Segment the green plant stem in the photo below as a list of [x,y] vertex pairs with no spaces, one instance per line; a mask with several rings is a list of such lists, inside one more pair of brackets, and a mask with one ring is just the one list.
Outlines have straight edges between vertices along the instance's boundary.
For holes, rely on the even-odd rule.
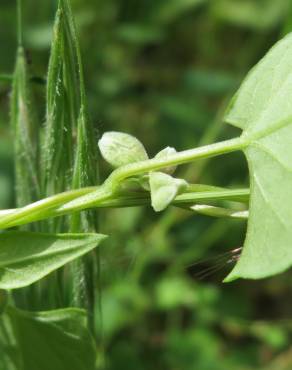
[[[2,219],[0,217],[0,227],[2,227],[4,223],[12,221],[16,221],[21,219],[27,217],[28,221],[34,215],[38,215],[39,213],[44,214],[54,208],[73,199],[75,199],[81,196],[89,193],[97,189],[95,187],[89,187],[85,188],[64,192],[47,198],[46,198],[28,205],[22,208],[18,209],[14,212],[11,212],[11,210],[2,210],[1,213],[7,213]],[[43,219],[47,217],[36,218],[39,219]]]
[[[249,189],[227,189],[221,188],[221,190],[207,191],[196,191],[184,193],[176,197],[172,204],[176,206],[189,205],[196,203],[212,201],[224,200],[247,203],[249,198]],[[4,227],[1,224],[1,227],[6,228],[20,225],[52,217],[56,217],[65,214],[61,212],[55,207],[37,211],[35,209],[30,208],[30,212],[24,211],[24,208],[18,209],[0,210],[0,223],[2,222],[1,217],[9,216],[13,216],[13,221]],[[149,193],[144,192],[142,193],[135,193],[124,195],[118,195],[114,198],[110,198],[102,200],[95,206],[99,208],[115,208],[132,207],[150,205],[150,198]],[[55,197],[47,198],[45,199],[48,200],[55,201]],[[75,192],[71,190],[70,195],[72,197]],[[88,190],[93,188],[84,188],[81,190]],[[36,206],[38,202],[29,206]],[[22,217],[17,216],[21,213]],[[61,194],[68,194],[69,192]]]
[[[166,158],[160,159],[155,158],[126,165],[119,168],[114,171],[97,191],[89,194],[67,203],[59,207],[57,211],[61,214],[65,214],[69,212],[73,212],[84,209],[98,206],[101,201],[106,200],[100,198],[100,193],[107,193],[109,198],[114,197],[119,188],[120,184],[127,178],[168,167],[188,163],[200,159],[224,154],[243,149],[249,142],[239,137],[237,138],[221,142],[205,146],[176,153]],[[104,191],[100,191],[102,187]]]
[[98,187],[78,189],[56,195],[39,201],[22,208],[4,217],[0,218],[0,228],[7,228],[50,217],[59,216],[90,208],[97,207],[106,201],[115,200],[117,196],[120,184],[127,178],[151,171],[162,169],[169,166],[187,163],[198,159],[210,157],[227,153],[242,149],[249,143],[242,138],[237,138],[201,147],[180,152],[174,154],[165,159],[152,159],[123,166],[114,171],[102,185]]
[[121,181],[129,177],[141,174],[147,172],[162,169],[166,167],[179,165],[191,162],[200,159],[216,156],[242,149],[249,143],[241,137],[228,140],[209,145],[183,151],[176,153],[164,159],[157,159],[155,158],[148,160],[130,164],[119,168],[112,173],[106,181],[105,184],[109,183],[115,189]]

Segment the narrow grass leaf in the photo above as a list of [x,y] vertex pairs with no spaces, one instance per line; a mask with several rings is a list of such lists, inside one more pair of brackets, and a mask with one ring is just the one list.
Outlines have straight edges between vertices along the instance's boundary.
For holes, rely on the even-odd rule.
[[63,16],[61,10],[58,9],[54,26],[52,44],[48,70],[47,83],[47,96],[46,119],[46,124],[44,134],[42,164],[43,170],[42,179],[43,191],[44,195],[50,195],[63,188],[63,179],[58,178],[61,168],[61,162],[62,152],[64,148],[64,137],[65,133],[64,128],[64,112],[65,96],[63,80],[63,64],[62,57],[64,40],[63,39]]
[[43,176],[44,194],[48,196],[67,189],[71,187],[71,180],[73,168],[74,148],[73,144],[79,112],[80,97],[78,80],[77,75],[78,67],[75,47],[70,32],[66,12],[60,0],[55,22],[48,73],[47,92],[47,102],[46,125],[44,136],[44,153],[43,157],[44,171]]
[[[73,189],[97,185],[99,181],[98,156],[97,147],[97,134],[94,129],[88,113],[87,101],[84,82],[82,61],[73,14],[68,0],[60,0],[66,16],[67,33],[72,45],[70,49],[74,51],[74,59],[76,63],[75,70],[77,74],[79,86],[79,95],[80,99],[76,132],[77,134],[74,157],[74,164],[73,177],[71,185]],[[93,323],[95,312],[94,306],[96,301],[95,296],[96,289],[95,285],[99,278],[99,251],[95,251],[91,254],[73,262],[71,271],[73,276],[73,285],[72,296],[74,304],[79,307],[83,307],[88,310],[91,328],[94,330],[94,323]],[[96,211],[88,211],[81,213],[76,213],[71,217],[70,228],[72,232],[96,232],[98,229],[98,219]]]
[[36,115],[32,99],[32,93],[30,87],[27,65],[23,48],[21,46],[18,48],[16,65],[13,80],[13,85],[11,103],[11,123],[14,139],[15,168],[16,188],[16,201],[18,208],[34,201],[39,197],[39,182],[37,174],[37,143],[38,131]]

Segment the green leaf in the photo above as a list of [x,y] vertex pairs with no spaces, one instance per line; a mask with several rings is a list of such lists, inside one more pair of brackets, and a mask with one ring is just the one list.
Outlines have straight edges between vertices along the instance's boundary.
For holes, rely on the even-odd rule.
[[160,24],[166,24],[171,22],[180,17],[184,13],[189,12],[206,2],[206,0],[179,0],[181,1],[173,0],[168,0],[167,2],[163,1],[154,2],[155,6],[153,8],[153,13],[151,19],[156,22]]
[[[98,164],[97,147],[93,128],[91,122],[88,117],[86,110],[82,108],[78,122],[77,143],[73,177],[72,188],[80,188],[98,184]],[[74,261],[72,268],[73,284],[72,301],[79,307],[91,307],[92,312],[95,301],[94,294],[95,290],[94,286],[97,280],[96,273],[96,267],[100,265],[97,261],[99,254],[95,255],[86,256],[82,259]],[[96,232],[98,229],[98,218],[96,210],[90,210],[82,213],[75,213],[71,216],[70,225],[72,232],[86,231],[87,232]]]
[[157,212],[164,210],[174,199],[179,193],[185,190],[188,184],[185,180],[173,178],[173,177],[169,175],[162,172],[152,172],[149,174],[149,178],[151,197],[151,204],[154,210]]
[[88,252],[97,246],[106,236],[101,234],[53,234],[22,232],[8,232],[0,234],[0,289],[14,289],[23,287],[33,283],[72,260],[81,256]]
[[[65,79],[69,100],[69,110],[71,113],[71,121],[77,123],[76,128],[77,135],[76,139],[74,155],[73,172],[71,188],[75,189],[90,186],[96,186],[99,182],[97,134],[89,117],[87,100],[84,81],[82,61],[81,55],[74,18],[69,0],[60,0],[59,5],[64,15],[65,21],[65,50],[64,57],[65,61],[70,68],[66,67],[66,72]],[[77,260],[71,265],[72,285],[72,295],[71,300],[73,304],[79,307],[87,308],[93,326],[94,317],[95,289],[99,265],[99,252]],[[70,219],[70,232],[77,232],[82,231],[89,232],[96,232],[98,229],[98,219],[96,210],[90,210],[82,213],[75,212]],[[66,55],[70,53],[69,57]]]
[[284,18],[289,10],[289,3],[285,0],[256,0],[258,1],[250,0],[215,0],[211,5],[212,13],[220,19],[236,25],[247,27],[247,28],[264,30],[272,28]]
[[58,192],[71,188],[71,176],[73,165],[73,133],[77,126],[79,111],[80,95],[77,74],[78,67],[75,47],[70,33],[68,16],[65,10],[62,2],[60,1],[54,25],[51,52],[48,69],[47,88],[46,124],[43,137],[42,166],[43,170],[42,177],[43,193],[47,196],[52,195]]
[[230,281],[240,277],[257,279],[266,277],[284,271],[292,265],[292,251],[291,246],[292,234],[292,105],[292,33],[277,43],[249,74],[237,93],[227,114],[226,121],[243,129],[242,139],[247,143],[245,151],[249,165],[251,193],[250,200],[250,209],[247,234],[242,255],[239,261],[225,281]]
[[74,370],[95,370],[95,365],[96,354],[94,342],[87,328],[87,315],[84,310],[71,308],[56,310],[45,312],[28,312],[9,307],[7,310],[20,353],[21,365],[21,370],[63,370],[67,369]]
[[39,195],[39,183],[37,175],[37,146],[36,142],[37,134],[36,114],[34,108],[29,80],[28,70],[23,47],[18,48],[16,65],[13,78],[13,86],[11,98],[11,123],[14,139],[15,168],[16,188],[16,202],[19,207],[23,206],[36,200]]
[[157,282],[155,292],[156,303],[159,308],[168,310],[177,308],[182,305],[188,307],[193,307],[197,302],[198,298],[196,294],[196,288],[192,282],[185,278],[179,277],[169,277],[163,278]]
[[42,182],[44,195],[51,195],[59,191],[63,190],[63,178],[58,176],[60,171],[62,152],[64,149],[64,112],[65,96],[63,80],[63,67],[62,58],[64,39],[64,29],[62,12],[58,9],[54,26],[51,53],[49,63],[47,81],[46,114],[46,122],[43,140],[42,161]]

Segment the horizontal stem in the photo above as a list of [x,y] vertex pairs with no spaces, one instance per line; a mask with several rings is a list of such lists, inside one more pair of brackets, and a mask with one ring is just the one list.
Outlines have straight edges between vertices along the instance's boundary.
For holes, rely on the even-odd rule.
[[201,147],[178,152],[168,156],[167,158],[154,158],[152,159],[129,164],[121,167],[116,170],[110,175],[106,181],[109,184],[114,187],[118,185],[121,181],[129,177],[138,175],[146,172],[159,170],[164,168],[183,164],[191,162],[195,160],[215,156],[225,154],[242,149],[249,143],[241,137],[236,138]]
[[11,212],[11,210],[1,210],[0,212],[5,215],[0,218],[0,228],[13,227],[9,225],[15,222],[17,223],[14,225],[18,225],[17,221],[23,218],[27,218],[30,223],[30,218],[35,214],[43,212],[55,208],[60,205],[71,200],[92,192],[98,188],[94,187],[87,187],[79,189],[65,192],[40,200],[19,209],[16,209],[15,212]]
[[[210,186],[211,189],[215,188],[217,190],[207,191],[197,191],[184,193],[176,197],[172,203],[175,206],[182,206],[185,208],[190,208],[195,203],[200,202],[224,200],[247,203],[248,202],[249,196],[249,189],[228,189]],[[134,193],[123,195],[119,195],[114,198],[105,198],[96,205],[97,208],[120,208],[142,206],[147,206],[151,204],[150,194],[147,192],[143,192],[139,193]],[[52,208],[45,211],[42,210],[16,219],[7,224],[5,228],[15,226],[17,226],[53,217],[57,217],[65,213],[62,209],[61,209]],[[3,212],[11,213],[18,210],[8,210]],[[208,187],[205,185],[199,185],[199,187],[206,188]]]
[[226,189],[222,188],[222,190],[206,191],[202,192],[190,193],[184,193],[177,196],[174,201],[174,204],[191,203],[195,201],[203,201],[226,200],[247,203],[249,199],[250,189]]
[[[121,182],[128,178],[152,171],[162,169],[168,167],[191,162],[195,160],[227,153],[242,149],[247,145],[246,141],[240,137],[234,139],[228,140],[210,145],[175,153],[165,158],[155,158],[130,164],[120,167],[111,173],[111,174],[104,183],[103,186],[107,189],[108,193],[113,195],[117,192]],[[100,202],[99,195],[99,190],[95,193],[93,192],[88,195],[82,196],[63,205],[59,208],[60,214],[65,214],[76,211],[81,211],[88,208],[97,207]]]
[[[118,197],[117,193],[121,182],[127,178],[151,171],[162,169],[166,167],[187,163],[199,159],[227,153],[242,149],[249,143],[241,137],[205,146],[176,153],[166,158],[159,159],[155,158],[126,165],[115,170],[101,186],[79,189],[61,193],[26,206],[14,212],[8,213],[4,216],[0,218],[0,228],[7,228],[51,217],[59,216],[95,207],[99,207],[106,201],[112,201]],[[182,198],[180,202],[188,202],[191,200]]]

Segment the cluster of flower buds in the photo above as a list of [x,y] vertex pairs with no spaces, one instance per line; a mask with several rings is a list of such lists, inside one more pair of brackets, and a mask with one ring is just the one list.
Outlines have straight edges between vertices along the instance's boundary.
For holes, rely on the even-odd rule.
[[[171,176],[175,171],[176,167],[174,166],[167,166],[159,171],[152,171],[147,174],[141,175],[131,179],[125,184],[134,185],[138,185],[145,190],[150,191],[151,197],[151,205],[155,211],[160,211],[164,209],[174,200],[176,196],[184,191],[188,185],[185,180],[175,178]],[[98,144],[102,156],[112,167],[117,168],[129,164],[147,160],[149,159],[147,152],[141,142],[133,136],[125,133],[117,132],[106,132],[99,141]],[[172,156],[176,154],[176,150],[171,147],[167,147],[155,155],[154,159],[162,162]]]

